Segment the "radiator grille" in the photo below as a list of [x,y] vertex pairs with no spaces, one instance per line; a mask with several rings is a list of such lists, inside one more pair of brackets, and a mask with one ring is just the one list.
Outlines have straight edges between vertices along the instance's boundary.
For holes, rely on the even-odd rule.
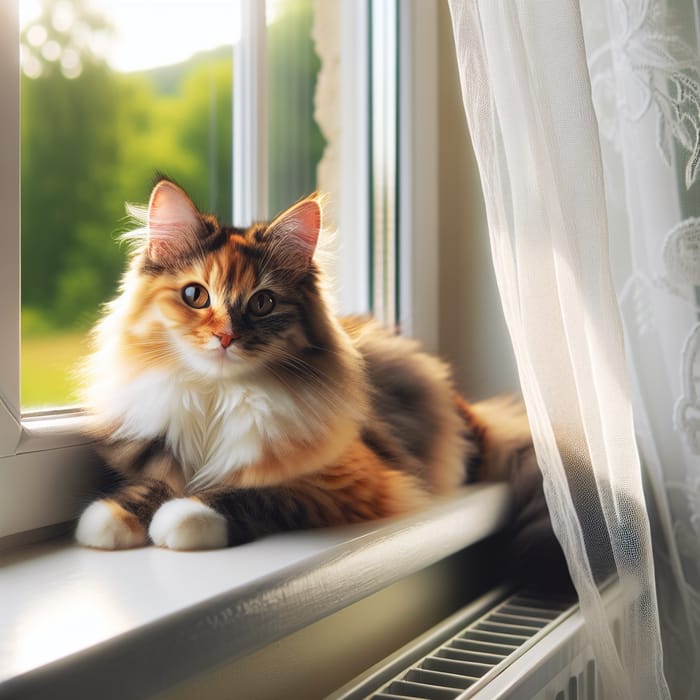
[[543,600],[525,593],[519,593],[509,597],[472,622],[372,693],[366,696],[372,700],[462,700],[470,697],[557,625],[574,610],[574,602],[570,600]]

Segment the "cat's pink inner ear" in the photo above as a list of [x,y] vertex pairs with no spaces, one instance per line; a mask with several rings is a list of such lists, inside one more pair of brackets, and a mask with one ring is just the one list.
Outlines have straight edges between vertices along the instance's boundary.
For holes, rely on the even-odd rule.
[[149,255],[156,260],[179,255],[193,248],[196,243],[202,223],[199,213],[187,194],[179,187],[173,183],[163,180],[156,185],[151,194],[148,209],[148,241]]
[[322,222],[322,213],[320,203],[314,198],[308,198],[294,205],[274,220],[270,227],[270,231],[275,235],[280,235],[290,243],[294,243],[302,257],[309,261],[313,256],[317,244]]

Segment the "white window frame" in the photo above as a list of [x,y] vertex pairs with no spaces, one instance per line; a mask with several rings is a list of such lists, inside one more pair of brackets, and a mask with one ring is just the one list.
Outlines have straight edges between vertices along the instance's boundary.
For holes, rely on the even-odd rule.
[[20,439],[21,431],[19,404],[19,316],[14,312],[20,305],[19,260],[20,197],[18,176],[20,157],[19,133],[20,129],[19,112],[19,37],[17,4],[10,2],[2,5],[0,12],[0,79],[3,90],[3,98],[0,103],[0,204],[2,233],[0,263],[0,283],[3,297],[2,312],[3,341],[2,350],[3,360],[0,364],[0,455],[4,457],[14,453]]
[[[80,411],[59,411],[23,416],[20,401],[20,125],[19,0],[0,2],[0,125],[0,212],[0,289],[3,293],[0,375],[0,548],[36,536],[36,532],[74,519],[98,487],[102,476],[92,451],[80,431]],[[399,76],[400,109],[403,115],[397,144],[400,174],[395,183],[399,205],[398,228],[401,244],[397,265],[400,271],[401,328],[435,351],[437,344],[437,40],[437,7],[420,0],[401,0],[397,45],[402,69]],[[368,258],[369,188],[363,186],[370,163],[366,145],[369,127],[367,100],[369,81],[366,28],[370,10],[366,2],[339,0],[341,23],[341,63],[343,116],[341,198],[338,223],[343,235],[343,256],[338,266],[341,294],[340,311],[366,312],[369,271]],[[243,19],[255,30],[247,34],[252,43],[238,45],[235,61],[246,55],[245,73],[239,63],[236,68],[238,86],[234,92],[234,114],[247,125],[255,125],[255,137],[239,145],[234,161],[235,223],[240,224],[267,216],[267,126],[258,119],[267,96],[258,79],[264,73],[266,24],[258,0],[242,0]],[[421,42],[411,39],[420,30]],[[236,190],[247,179],[250,186]]]
[[45,414],[39,417],[22,416],[20,400],[20,88],[18,0],[11,0],[0,5],[0,81],[3,97],[0,101],[0,206],[2,213],[0,236],[0,287],[3,298],[0,320],[3,330],[0,342],[1,361],[0,366],[0,545],[11,536],[69,520],[77,511],[87,490],[96,485],[98,475],[84,439],[75,432],[81,417],[76,412]]
[[241,37],[234,49],[233,124],[233,224],[240,227],[247,227],[258,221],[265,221],[268,217],[268,189],[267,46],[266,2],[255,0],[239,0]]
[[369,280],[370,276],[369,255],[370,241],[368,227],[370,216],[369,170],[370,166],[369,141],[369,39],[368,35],[369,9],[367,1],[339,0],[340,44],[340,66],[339,79],[343,88],[340,92],[341,109],[340,120],[340,158],[342,165],[339,179],[341,196],[338,209],[338,227],[341,237],[336,269],[340,313],[362,313],[370,311]]
[[420,340],[427,351],[439,352],[439,187],[439,128],[438,3],[421,0],[397,0],[399,5],[398,29],[399,75],[399,172],[398,179],[399,201],[398,213],[400,242],[398,260],[400,274],[398,286],[399,302],[398,323],[402,333]]
[[372,33],[372,164],[372,307],[376,316],[387,325],[396,324],[403,334],[419,339],[427,350],[438,353],[438,270],[439,256],[438,227],[438,5],[420,0],[371,0]]

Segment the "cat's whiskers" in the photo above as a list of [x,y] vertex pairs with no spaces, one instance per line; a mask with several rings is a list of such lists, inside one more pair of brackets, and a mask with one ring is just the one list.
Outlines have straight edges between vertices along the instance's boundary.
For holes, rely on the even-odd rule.
[[333,389],[333,384],[311,368],[307,364],[290,359],[285,362],[280,364],[281,368],[289,375],[293,378],[303,380],[305,383],[313,385],[315,389],[320,391],[336,400],[340,405],[342,401],[341,395]]
[[[323,396],[325,403],[337,412],[343,412],[347,407],[347,402],[344,396],[335,389],[334,385],[338,383],[332,380],[329,376],[300,359],[291,355],[285,363],[277,363],[283,366],[287,374],[288,374],[312,383],[315,391],[319,392],[319,396]],[[268,365],[268,370],[272,370]],[[279,377],[279,373],[274,375]]]
[[275,369],[282,370],[285,374],[297,379],[313,384],[316,389],[320,389],[323,393],[336,400],[338,408],[345,403],[341,394],[335,389],[340,387],[341,380],[318,367],[308,362],[298,355],[285,348],[276,346],[270,356],[264,359],[265,368],[279,378],[283,375]]
[[329,375],[300,357],[283,348],[276,347],[274,355],[271,358],[271,362],[266,366],[269,366],[274,363],[304,379],[311,379],[319,383],[325,381],[332,382],[333,378]]
[[306,413],[311,415],[318,423],[322,424],[327,417],[320,409],[317,402],[313,402],[311,398],[300,392],[281,376],[268,366],[268,370],[282,387],[294,398],[295,402],[303,404]]
[[[291,361],[302,365],[310,371],[317,375],[330,379],[332,378],[319,367],[307,361],[301,356],[299,351],[294,352],[287,348],[276,345],[273,349],[283,361]],[[309,349],[326,354],[331,354],[334,352],[329,348],[311,345],[306,345],[302,350],[302,352]]]
[[134,351],[140,357],[160,357],[164,358],[174,357],[176,354],[176,348],[164,341],[163,343],[146,342],[144,341],[135,343],[131,342],[124,345]]

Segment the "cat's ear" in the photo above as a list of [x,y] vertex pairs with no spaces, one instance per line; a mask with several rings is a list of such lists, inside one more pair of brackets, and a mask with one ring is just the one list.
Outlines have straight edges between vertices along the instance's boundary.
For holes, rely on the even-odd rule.
[[268,227],[266,235],[276,242],[278,249],[283,250],[290,258],[294,258],[297,264],[308,265],[313,257],[317,244],[322,224],[322,209],[319,195],[314,194],[298,202],[276,217]]
[[185,192],[178,186],[167,180],[161,180],[155,186],[149,199],[147,224],[148,230],[148,256],[156,262],[171,262],[197,250],[203,229],[203,223],[199,212]]

